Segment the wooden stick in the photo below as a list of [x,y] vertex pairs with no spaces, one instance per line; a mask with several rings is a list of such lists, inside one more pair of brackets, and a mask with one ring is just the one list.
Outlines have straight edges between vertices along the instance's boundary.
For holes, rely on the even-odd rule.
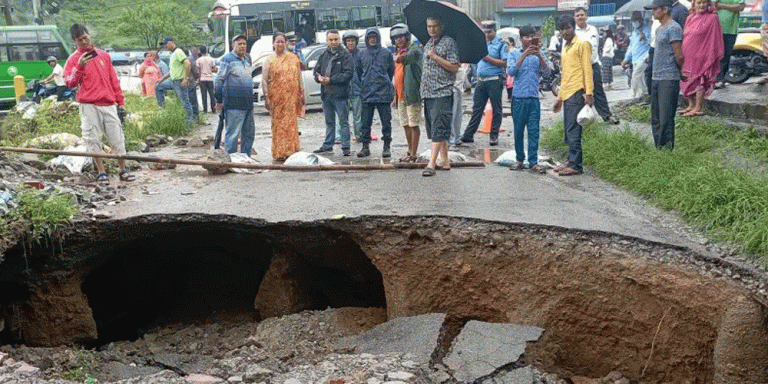
[[[344,165],[345,164],[303,166],[292,166],[281,164],[252,164],[228,162],[176,159],[131,155],[118,155],[103,153],[94,153],[69,151],[12,147],[0,147],[0,151],[26,153],[51,155],[56,156],[61,155],[115,159],[132,160],[142,162],[151,162],[167,164],[192,165],[250,169],[261,170],[306,171],[345,171],[368,170],[413,169],[425,168],[427,163],[404,163]],[[455,162],[450,165],[457,168],[478,167],[485,167],[484,162]]]

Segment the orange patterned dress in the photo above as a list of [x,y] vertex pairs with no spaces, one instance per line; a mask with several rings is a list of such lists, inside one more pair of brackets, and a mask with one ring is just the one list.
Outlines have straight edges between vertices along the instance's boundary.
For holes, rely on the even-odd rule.
[[300,62],[297,56],[287,51],[281,54],[272,54],[263,65],[264,93],[270,105],[270,113],[272,121],[272,155],[275,160],[283,160],[300,150],[298,131],[298,117],[304,117],[303,92],[303,87]]

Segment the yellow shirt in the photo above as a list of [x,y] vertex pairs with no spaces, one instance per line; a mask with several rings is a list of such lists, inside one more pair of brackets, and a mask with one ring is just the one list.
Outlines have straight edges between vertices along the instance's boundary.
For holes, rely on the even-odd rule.
[[594,85],[593,81],[591,43],[582,40],[576,35],[570,45],[566,45],[562,54],[562,76],[560,92],[559,91],[558,100],[566,100],[579,91],[584,90],[586,95],[593,95]]

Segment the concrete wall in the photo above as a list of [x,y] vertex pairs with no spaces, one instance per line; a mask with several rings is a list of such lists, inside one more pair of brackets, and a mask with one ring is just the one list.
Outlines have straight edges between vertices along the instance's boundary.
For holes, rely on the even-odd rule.
[[503,10],[503,2],[499,0],[457,0],[457,5],[462,8],[463,8],[473,17],[479,20],[491,20],[495,18],[496,13]]
[[507,10],[499,13],[494,17],[499,26],[521,26],[529,24],[533,26],[542,26],[548,17],[555,15],[555,9],[538,8],[536,9],[529,9]]

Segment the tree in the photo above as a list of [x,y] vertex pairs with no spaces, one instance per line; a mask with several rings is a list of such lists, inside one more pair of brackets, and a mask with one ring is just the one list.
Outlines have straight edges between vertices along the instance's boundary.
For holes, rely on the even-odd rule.
[[555,21],[553,15],[547,18],[545,23],[541,29],[541,38],[544,43],[544,47],[547,47],[551,38],[554,34],[555,28]]
[[144,46],[149,49],[157,48],[165,36],[173,36],[178,45],[185,46],[199,39],[197,34],[191,25],[196,19],[195,15],[187,8],[173,3],[157,3],[141,5],[136,9],[124,10],[116,25],[116,31],[124,37],[132,37],[138,45]]

